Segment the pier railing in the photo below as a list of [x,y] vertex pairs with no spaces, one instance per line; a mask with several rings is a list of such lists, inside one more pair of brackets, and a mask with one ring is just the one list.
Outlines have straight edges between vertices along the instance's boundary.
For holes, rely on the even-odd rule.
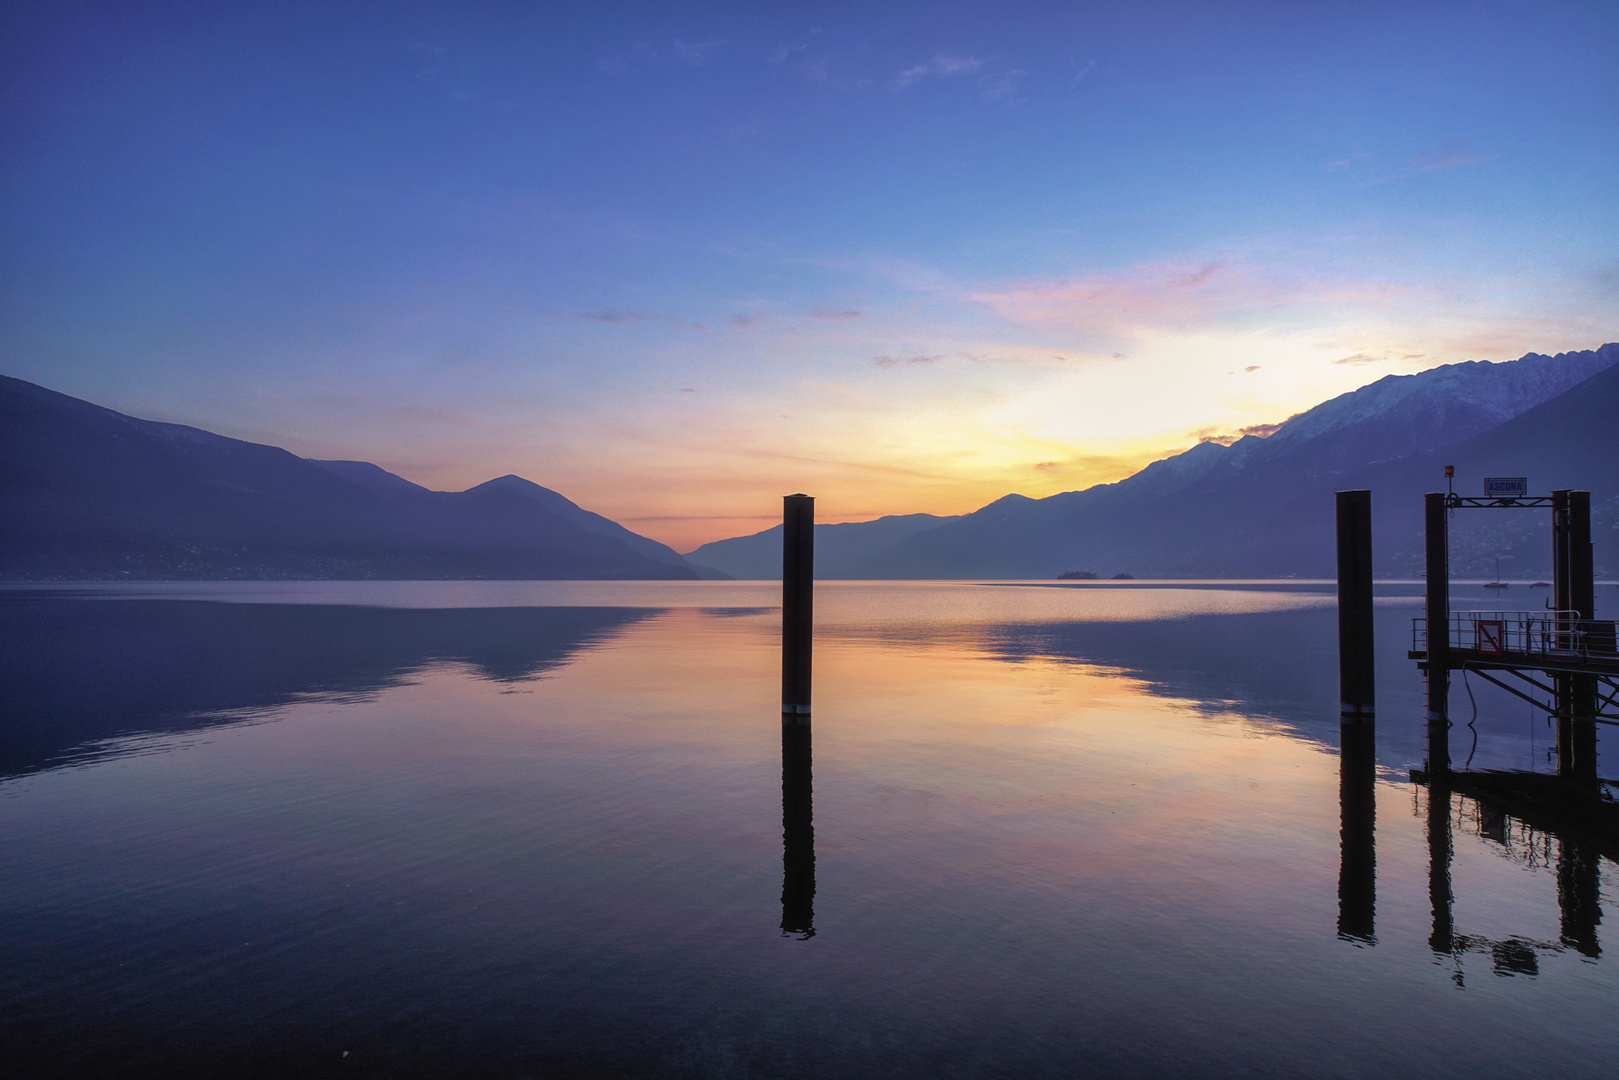
[[[1582,619],[1577,611],[1559,610],[1536,611],[1453,611],[1449,613],[1448,636],[1449,649],[1483,655],[1543,656],[1558,659],[1595,658],[1611,660],[1616,656],[1615,621]],[[1428,627],[1426,617],[1413,618],[1413,650],[1426,653],[1428,649]]]

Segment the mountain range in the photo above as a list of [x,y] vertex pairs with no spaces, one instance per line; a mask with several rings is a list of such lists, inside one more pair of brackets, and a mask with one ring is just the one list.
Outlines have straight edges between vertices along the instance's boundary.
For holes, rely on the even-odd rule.
[[[1373,490],[1375,571],[1385,576],[1418,576],[1422,568],[1422,492],[1445,489],[1444,464],[1455,465],[1458,492],[1481,495],[1485,475],[1526,476],[1535,493],[1563,487],[1592,491],[1595,557],[1599,575],[1619,571],[1619,344],[1594,350],[1447,365],[1412,375],[1391,375],[1294,416],[1267,437],[1249,435],[1228,445],[1208,440],[1118,482],[1036,499],[1013,493],[962,517],[929,519],[919,515],[817,527],[818,576],[853,578],[943,578],[1048,579],[1072,570],[1151,577],[1330,577],[1334,571],[1333,491],[1364,487]],[[1472,511],[1452,527],[1452,571],[1460,576],[1490,576],[1499,557],[1503,576],[1550,575],[1549,514],[1527,511]],[[687,556],[742,577],[780,576],[779,527],[758,534],[705,544]]]
[[276,578],[371,579],[686,579],[726,576],[695,567],[673,550],[580,507],[556,492],[515,476],[504,476],[461,492],[433,492],[366,462],[309,460],[275,447],[241,441],[180,425],[140,420],[16,379],[0,376],[0,578],[15,580]]
[[[817,577],[1049,579],[1068,571],[1155,577],[1330,577],[1334,566],[1333,490],[1362,487],[1373,490],[1375,571],[1384,576],[1418,576],[1422,568],[1422,492],[1444,488],[1443,465],[1455,465],[1458,491],[1480,493],[1486,475],[1527,476],[1534,493],[1564,487],[1592,491],[1594,554],[1599,576],[1619,571],[1619,343],[1595,350],[1446,365],[1413,375],[1389,376],[1294,416],[1268,435],[1201,443],[1118,482],[1036,499],[1013,493],[957,518],[914,514],[816,527]],[[703,545],[685,556],[518,476],[503,476],[462,492],[434,492],[364,461],[318,461],[185,426],[136,419],[23,381],[0,376],[0,578],[13,580],[227,578],[479,579],[767,579],[781,576],[780,527]],[[1507,578],[1549,575],[1549,514],[1474,510],[1452,525],[1453,574],[1492,576],[1497,558]]]

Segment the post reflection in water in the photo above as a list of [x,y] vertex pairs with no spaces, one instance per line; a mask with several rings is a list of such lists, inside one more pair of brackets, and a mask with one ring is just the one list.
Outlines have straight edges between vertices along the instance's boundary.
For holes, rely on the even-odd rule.
[[811,728],[806,717],[783,717],[782,733],[783,862],[784,870],[781,929],[784,935],[798,935],[802,941],[814,936],[815,859],[812,808],[812,755]]
[[1448,720],[1442,715],[1436,718],[1430,714],[1428,725],[1428,802],[1426,826],[1429,855],[1429,891],[1432,914],[1432,928],[1428,944],[1434,953],[1451,954],[1454,943],[1453,900],[1451,889],[1452,837],[1450,819],[1451,801],[1448,742]]
[[1601,918],[1600,887],[1600,855],[1591,846],[1564,838],[1560,842],[1557,873],[1561,944],[1593,959],[1600,957],[1597,928]]
[[1340,785],[1340,807],[1341,813],[1338,935],[1346,941],[1375,945],[1376,872],[1375,827],[1375,726],[1367,719],[1350,719],[1341,724]]
[[[1601,916],[1600,884],[1602,849],[1591,830],[1601,825],[1580,817],[1589,804],[1568,799],[1587,790],[1564,775],[1452,771],[1448,753],[1448,723],[1441,719],[1429,723],[1427,768],[1420,782],[1427,784],[1427,830],[1432,928],[1428,943],[1434,954],[1455,961],[1454,980],[1464,986],[1461,958],[1469,952],[1490,955],[1495,975],[1537,975],[1540,956],[1571,950],[1593,960],[1601,956],[1598,933]],[[1556,882],[1560,921],[1559,941],[1544,941],[1516,935],[1503,940],[1456,932],[1452,875],[1455,830],[1472,820],[1480,838],[1491,842],[1511,857],[1528,859],[1528,865],[1549,866],[1554,844],[1556,852]]]

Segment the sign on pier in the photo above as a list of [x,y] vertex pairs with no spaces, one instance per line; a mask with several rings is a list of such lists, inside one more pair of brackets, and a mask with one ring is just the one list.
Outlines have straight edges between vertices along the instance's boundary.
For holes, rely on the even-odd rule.
[[1488,477],[1484,479],[1486,497],[1522,497],[1527,495],[1527,479],[1522,477]]

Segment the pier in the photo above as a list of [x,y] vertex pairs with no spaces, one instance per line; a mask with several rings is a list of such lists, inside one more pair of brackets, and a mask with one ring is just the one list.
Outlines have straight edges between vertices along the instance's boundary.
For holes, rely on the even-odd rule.
[[[1597,774],[1597,725],[1619,723],[1619,659],[1614,620],[1596,620],[1589,491],[1563,490],[1532,497],[1521,478],[1487,480],[1483,498],[1438,491],[1425,495],[1425,579],[1423,615],[1413,619],[1409,654],[1427,678],[1427,761],[1410,776],[1425,791],[1433,952],[1458,959],[1467,951],[1490,954],[1498,973],[1535,973],[1539,955],[1570,949],[1587,957],[1599,956],[1600,858],[1619,861],[1619,805],[1605,791],[1617,782]],[[1375,748],[1371,624],[1370,491],[1337,492],[1339,634],[1341,737],[1339,937],[1355,944],[1375,944]],[[1457,511],[1539,509],[1553,514],[1552,592],[1543,610],[1451,610],[1449,528]],[[1466,822],[1507,850],[1538,845],[1542,861],[1556,864],[1561,931],[1557,941],[1498,940],[1457,932],[1451,871],[1454,832]],[[1557,730],[1556,773],[1455,769],[1451,765],[1449,687],[1455,670],[1477,676],[1552,716]]]
[[[1528,496],[1522,480],[1486,481],[1487,495],[1475,498],[1436,492],[1425,495],[1425,615],[1413,619],[1410,657],[1427,676],[1428,757],[1425,768],[1411,770],[1412,781],[1426,790],[1433,922],[1430,943],[1435,952],[1457,956],[1466,951],[1490,952],[1499,971],[1534,973],[1538,954],[1569,949],[1591,958],[1599,956],[1600,887],[1599,858],[1619,859],[1619,805],[1607,797],[1597,767],[1597,724],[1619,724],[1619,660],[1613,620],[1595,620],[1595,587],[1590,528],[1590,493],[1558,489],[1545,496]],[[1450,870],[1453,829],[1470,815],[1480,833],[1506,846],[1511,829],[1531,838],[1555,839],[1561,933],[1557,942],[1498,941],[1456,933]],[[1449,524],[1454,513],[1478,509],[1550,509],[1553,520],[1553,594],[1543,610],[1451,610],[1449,604]],[[1451,671],[1473,674],[1554,717],[1557,726],[1556,773],[1453,769],[1450,762],[1448,693]]]
[[[1548,496],[1507,494],[1473,498],[1438,492],[1425,495],[1426,550],[1424,615],[1413,620],[1411,657],[1428,676],[1428,722],[1448,724],[1449,673],[1458,669],[1472,674],[1557,717],[1558,775],[1596,784],[1595,725],[1619,723],[1619,662],[1614,621],[1594,619],[1595,589],[1590,528],[1590,492],[1557,489]],[[1475,509],[1551,509],[1553,520],[1553,594],[1548,608],[1540,611],[1451,611],[1449,604],[1449,519],[1456,511]]]

